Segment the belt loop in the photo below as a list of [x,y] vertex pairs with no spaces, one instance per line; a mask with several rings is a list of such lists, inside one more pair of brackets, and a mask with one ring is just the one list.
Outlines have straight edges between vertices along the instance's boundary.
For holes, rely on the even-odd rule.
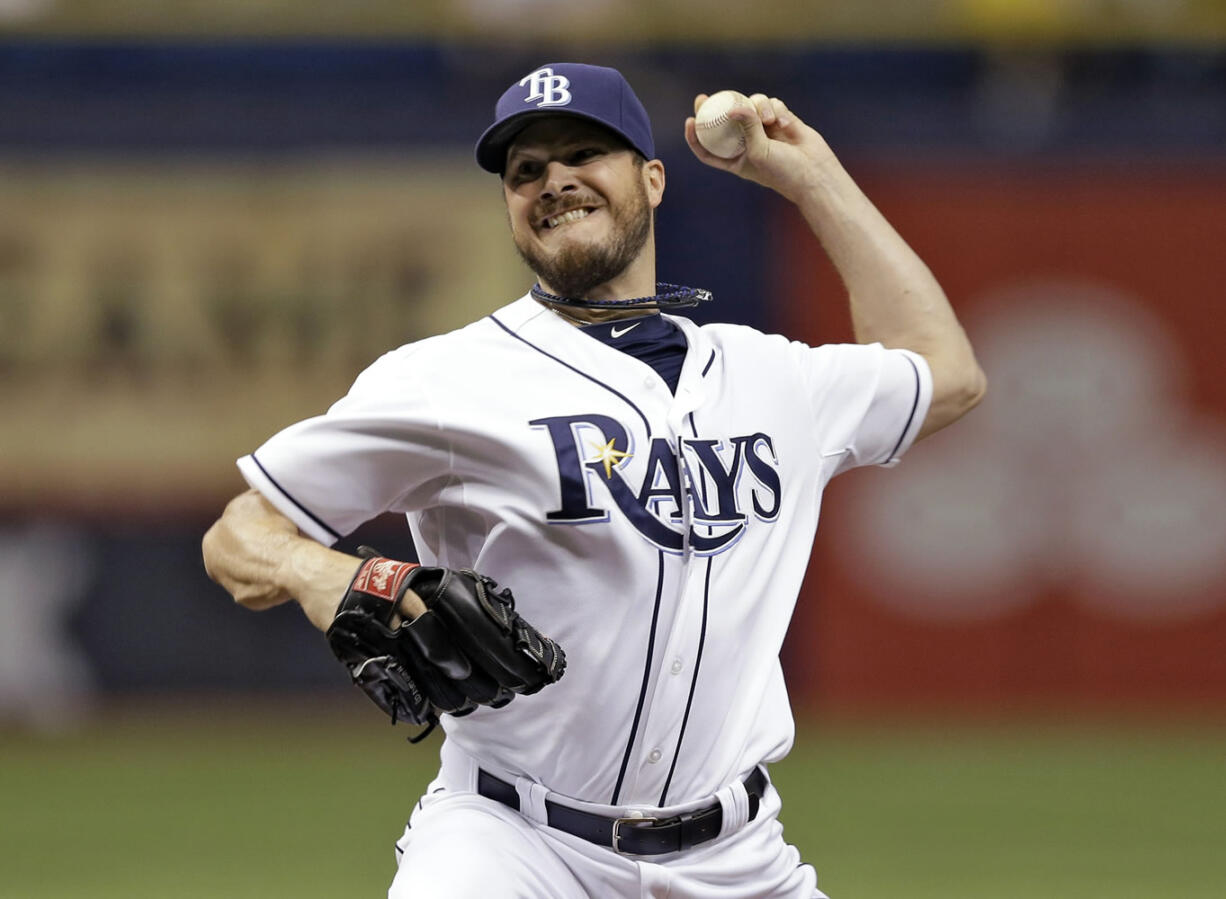
[[547,825],[549,820],[545,802],[548,790],[542,785],[537,783],[526,777],[518,777],[515,783],[515,788],[519,798],[519,809],[520,813],[538,825]]
[[750,816],[749,799],[748,793],[743,782],[738,780],[717,793],[716,796],[722,808],[722,818],[720,831],[717,836],[722,837],[738,830],[748,822]]

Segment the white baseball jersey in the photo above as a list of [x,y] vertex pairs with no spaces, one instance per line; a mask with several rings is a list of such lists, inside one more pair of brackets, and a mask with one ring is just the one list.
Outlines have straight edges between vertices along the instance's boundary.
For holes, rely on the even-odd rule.
[[560,682],[499,709],[443,720],[448,742],[494,772],[530,779],[559,794],[590,803],[663,807],[707,797],[790,750],[794,729],[778,655],[808,562],[824,486],[833,475],[861,464],[893,464],[916,437],[930,401],[932,379],[921,356],[873,344],[812,347],[736,325],[702,326],[672,315],[690,345],[675,396],[650,366],[594,339],[527,296],[462,329],[403,347],[378,359],[326,414],[290,426],[238,463],[247,481],[308,534],[327,545],[387,510],[405,513],[423,564],[474,568],[511,587],[522,615],[564,647],[569,667]]

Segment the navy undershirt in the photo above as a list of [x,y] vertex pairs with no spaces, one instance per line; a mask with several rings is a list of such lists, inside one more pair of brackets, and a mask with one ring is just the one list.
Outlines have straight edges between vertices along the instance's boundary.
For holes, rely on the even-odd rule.
[[677,325],[657,313],[640,317],[582,326],[580,330],[605,344],[624,352],[651,366],[668,385],[671,391],[675,394],[688,345],[685,336]]

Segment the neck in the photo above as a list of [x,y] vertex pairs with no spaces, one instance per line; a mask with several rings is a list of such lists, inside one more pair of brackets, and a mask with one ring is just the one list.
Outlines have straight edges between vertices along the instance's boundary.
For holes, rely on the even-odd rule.
[[[654,266],[652,266],[648,277],[633,277],[626,273],[577,297],[564,297],[573,300],[589,300],[598,302],[627,300],[653,296],[657,292],[654,277]],[[659,311],[653,308],[625,307],[572,306],[549,302],[547,298],[536,296],[537,300],[570,321],[580,324],[598,323],[639,316]],[[560,295],[543,278],[537,281],[545,294]]]
[[544,306],[563,319],[577,327],[618,320],[624,318],[640,316],[656,310],[613,310],[587,309],[580,307],[568,307],[553,303],[537,298],[537,302]]
[[[554,312],[564,319],[576,325],[593,324],[643,316],[649,314],[657,314],[659,310],[653,307],[644,308],[635,306],[604,308],[566,305],[550,302],[546,297],[533,295],[537,302]],[[548,289],[542,285],[542,289],[549,293]],[[614,299],[630,299],[628,298],[617,297]]]

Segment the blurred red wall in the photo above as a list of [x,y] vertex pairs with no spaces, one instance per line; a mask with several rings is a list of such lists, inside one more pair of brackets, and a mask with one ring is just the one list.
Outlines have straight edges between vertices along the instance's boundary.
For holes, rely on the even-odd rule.
[[[895,471],[863,470],[839,478],[828,488],[813,561],[784,654],[797,706],[1084,707],[1212,706],[1226,699],[1226,431],[1223,306],[1226,267],[1226,172],[1122,165],[1115,168],[943,169],[855,173],[868,194],[935,272],[972,336],[991,383],[988,400],[962,422],[918,445]],[[792,209],[780,207],[775,227],[781,331],[814,344],[852,338],[839,278]]]

